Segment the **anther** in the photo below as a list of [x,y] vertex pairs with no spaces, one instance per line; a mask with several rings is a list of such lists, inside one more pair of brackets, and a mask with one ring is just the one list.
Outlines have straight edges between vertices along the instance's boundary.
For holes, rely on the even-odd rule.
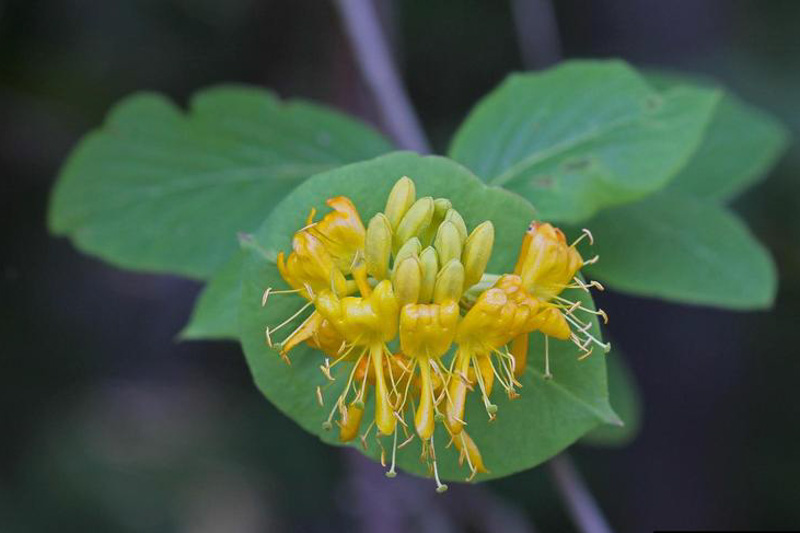
[[318,402],[321,407],[324,407],[324,402],[322,392],[322,390],[320,386],[316,386],[316,393]]

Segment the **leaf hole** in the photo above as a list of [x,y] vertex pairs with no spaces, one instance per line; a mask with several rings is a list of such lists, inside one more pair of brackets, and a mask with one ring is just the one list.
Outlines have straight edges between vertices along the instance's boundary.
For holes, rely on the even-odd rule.
[[663,104],[663,99],[660,95],[654,94],[650,95],[646,98],[644,103],[646,111],[650,112],[654,112],[661,108]]
[[578,172],[583,171],[589,168],[592,164],[592,158],[587,156],[582,156],[584,157],[573,158],[565,161],[562,165],[562,169],[567,172]]
[[539,175],[531,178],[530,183],[534,187],[542,189],[550,189],[554,188],[555,184],[554,177],[550,175]]

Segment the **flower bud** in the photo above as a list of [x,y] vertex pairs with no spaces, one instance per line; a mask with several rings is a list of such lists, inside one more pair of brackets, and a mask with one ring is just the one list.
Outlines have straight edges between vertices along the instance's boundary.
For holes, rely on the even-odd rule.
[[484,273],[492,252],[494,237],[494,228],[491,221],[485,221],[475,228],[466,240],[462,257],[462,261],[465,271],[465,290],[480,281]]
[[468,232],[467,227],[462,217],[459,212],[454,209],[449,209],[445,215],[444,220],[449,221],[456,225],[462,240],[462,242],[466,240],[468,236]]
[[464,268],[458,259],[452,259],[445,264],[439,272],[436,278],[434,289],[433,299],[434,303],[444,303],[448,301],[459,301],[463,292],[464,282]]
[[422,241],[425,243],[432,243],[439,225],[444,221],[447,212],[452,208],[452,204],[450,200],[446,198],[438,198],[434,200],[434,213],[430,224],[423,235]]
[[415,201],[415,183],[409,178],[405,176],[397,181],[389,194],[384,212],[392,228],[396,230],[403,217]]
[[452,208],[452,204],[450,200],[446,198],[437,198],[434,202],[435,209],[434,214],[434,218],[439,220],[440,222],[443,221],[448,211]]
[[415,256],[408,256],[400,262],[394,270],[393,275],[393,283],[398,304],[401,309],[404,305],[417,302],[419,298],[422,277],[420,260]]
[[455,223],[446,220],[440,225],[433,243],[441,263],[445,264],[452,259],[461,259],[462,253],[462,246],[463,242],[461,238],[460,233]]
[[432,300],[436,278],[439,268],[438,255],[436,251],[433,247],[429,246],[422,251],[419,256],[422,270],[422,279],[420,293],[420,302],[427,303]]
[[377,280],[381,280],[386,278],[392,249],[392,229],[388,219],[384,214],[378,213],[369,222],[366,234],[365,256],[367,272]]
[[394,262],[395,269],[405,258],[413,256],[415,257],[419,257],[421,250],[421,244],[418,238],[414,237],[405,242],[398,251],[395,257]]
[[394,243],[395,249],[399,249],[408,239],[415,237],[419,237],[426,228],[430,225],[434,211],[434,200],[430,197],[425,197],[416,201],[407,211],[398,225],[396,230]]

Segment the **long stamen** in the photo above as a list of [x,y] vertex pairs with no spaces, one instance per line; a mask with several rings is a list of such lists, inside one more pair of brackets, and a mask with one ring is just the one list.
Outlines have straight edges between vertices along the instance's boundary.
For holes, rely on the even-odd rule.
[[[366,392],[368,374],[369,372],[369,361],[366,361],[364,369],[364,375],[362,381],[361,387],[355,399],[355,402],[361,403],[363,407],[364,400],[364,396]],[[357,368],[360,366],[360,363],[364,357],[359,357],[359,363],[354,366]]]
[[368,449],[368,445],[366,441],[369,434],[375,424],[374,419],[369,425],[363,434],[359,437],[362,445],[362,447],[365,451]]
[[385,473],[386,477],[393,478],[397,475],[395,470],[396,458],[396,452],[398,447],[397,444],[397,436],[398,434],[396,430],[394,433],[391,464],[390,470]]
[[492,421],[496,418],[497,406],[491,403],[488,397],[482,374],[479,367],[477,357],[473,354],[471,358],[477,381],[482,394],[482,398],[485,405],[485,408],[489,417],[490,421]]
[[477,474],[477,470],[474,466],[469,456],[467,443],[466,441],[464,432],[458,434],[462,443],[462,448],[459,455],[465,458],[471,473],[471,474],[467,479],[467,481],[471,481],[475,476]]
[[545,343],[545,368],[544,379],[549,380],[553,378],[553,376],[550,370],[549,346],[549,337],[545,335],[544,337]]
[[303,289],[297,289],[277,290],[273,290],[271,286],[264,291],[262,295],[261,303],[262,307],[266,306],[269,296],[273,294],[290,294],[302,292]]
[[440,481],[438,471],[433,436],[431,436],[430,441],[430,446],[432,462],[435,480],[437,485],[436,492],[441,493],[445,492],[448,488],[448,486]]
[[594,310],[584,307],[580,302],[574,302],[562,297],[556,295],[554,298],[555,299],[569,306],[568,314],[573,314],[574,310],[579,310],[595,315],[600,316],[603,320],[604,324],[608,324],[609,319],[607,314],[604,310],[600,309]]
[[610,351],[611,347],[611,342],[603,343],[596,339],[591,333],[581,328],[586,326],[578,323],[575,319],[570,317],[570,315],[564,315],[567,321],[574,325],[575,327],[579,328],[584,335],[598,346],[602,348],[606,353]]
[[586,228],[582,228],[582,235],[577,238],[569,247],[575,247],[579,243],[585,238],[588,238],[590,245],[594,245],[594,239],[592,233]]
[[296,312],[277,326],[273,328],[266,328],[272,333],[274,333],[281,329],[291,322],[299,316],[309,307],[314,304],[312,302],[307,302]]

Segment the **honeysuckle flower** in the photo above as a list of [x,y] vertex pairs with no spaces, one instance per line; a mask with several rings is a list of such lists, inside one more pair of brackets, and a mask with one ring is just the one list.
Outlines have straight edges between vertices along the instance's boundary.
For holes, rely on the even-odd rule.
[[[470,230],[456,207],[446,198],[416,197],[416,185],[405,176],[392,187],[383,212],[374,215],[365,229],[355,204],[341,195],[326,201],[331,210],[316,222],[313,208],[304,227],[295,232],[290,255],[278,254],[278,270],[291,289],[264,292],[263,305],[271,293],[294,293],[304,298],[307,304],[276,327],[266,329],[267,341],[288,362],[287,353],[304,342],[324,354],[320,368],[328,381],[334,381],[333,368],[348,364],[347,381],[323,425],[329,430],[338,412],[339,440],[347,443],[359,436],[367,399],[374,397],[375,415],[360,438],[364,446],[372,428],[385,465],[384,437],[392,438],[390,477],[395,475],[396,451],[418,437],[422,444],[422,456],[440,492],[448,488],[439,479],[434,441],[435,423],[440,422],[470,473],[468,480],[488,471],[475,441],[466,433],[465,406],[468,394],[478,390],[491,421],[498,411],[491,398],[497,382],[512,399],[518,396],[519,378],[526,366],[529,333],[539,330],[546,338],[572,339],[587,355],[591,341],[603,345],[588,333],[589,325],[575,315],[584,311],[606,317],[602,311],[594,311],[560,296],[565,289],[600,287],[596,282],[584,283],[578,274],[581,267],[596,260],[584,261],[575,246],[588,232],[570,246],[559,229],[545,223],[533,222],[526,232],[513,273],[497,274],[486,273],[494,244],[494,225],[488,220]],[[270,334],[302,317],[308,308],[314,308],[285,340],[274,344]],[[545,342],[545,376],[549,376],[549,356]],[[325,405],[323,387],[317,387],[318,402]],[[405,435],[398,445],[398,433]]]
[[323,241],[327,250],[340,270],[345,274],[349,274],[357,263],[358,256],[363,255],[366,231],[357,210],[349,198],[342,196],[337,196],[326,201],[326,204],[334,210],[327,214],[317,223],[313,223],[313,219],[307,222],[307,227]]
[[[337,294],[351,293],[353,284],[346,281],[345,274],[353,274],[356,287],[366,287],[366,270],[362,260],[365,241],[365,229],[356,208],[347,197],[338,196],[325,201],[333,210],[314,223],[316,212],[313,208],[307,217],[305,226],[295,233],[292,243],[292,251],[286,260],[283,251],[277,254],[277,266],[281,275],[293,289],[309,300],[318,292],[329,288]],[[280,355],[288,362],[288,353],[301,342],[320,337],[319,328],[324,324],[321,316],[314,313],[279,345]],[[327,341],[336,332],[329,329],[322,332]],[[262,302],[265,306],[270,291],[264,294]],[[267,331],[268,342],[272,342],[269,329]]]
[[[601,316],[606,323],[609,317],[601,310],[590,310],[576,302],[559,296],[567,288],[580,288],[588,291],[589,287],[604,289],[596,280],[586,285],[577,275],[581,268],[597,261],[597,256],[585,262],[575,246],[586,237],[593,243],[592,234],[587,229],[573,244],[568,244],[563,232],[550,224],[533,221],[529,226],[523,239],[514,271],[521,278],[523,286],[528,293],[540,301],[543,308],[540,314],[540,324],[535,328],[544,334],[546,340],[551,337],[563,340],[572,339],[583,352],[584,358],[591,354],[590,343],[595,343],[608,352],[610,345],[601,343],[588,333],[589,323],[583,321],[574,314],[577,310]],[[528,336],[523,334],[512,341],[510,351],[515,361],[515,373],[518,377],[524,372],[527,360]],[[545,377],[551,377],[546,349],[546,362]],[[570,326],[574,326],[582,336],[572,332]]]
[[[498,408],[488,399],[491,391],[487,383],[495,375],[512,398],[515,394],[515,387],[520,386],[513,373],[514,358],[501,349],[514,338],[534,331],[540,323],[540,303],[522,288],[522,279],[516,275],[507,274],[500,277],[493,287],[483,292],[461,322],[456,337],[458,346],[454,361],[454,375],[448,387],[451,400],[447,413],[448,427],[453,434],[458,434],[464,426],[463,416],[467,391],[477,382],[488,414],[492,420]],[[500,368],[505,375],[501,377],[494,368],[490,359],[493,354],[497,354]],[[474,381],[470,379],[470,366],[473,370]]]
[[309,231],[304,230],[295,234],[292,243],[292,251],[287,259],[284,259],[284,252],[279,252],[277,256],[277,266],[281,275],[293,289],[298,290],[304,298],[311,300],[316,292],[325,289],[332,289],[339,294],[347,293],[347,283],[344,275],[324,245],[322,241]]
[[429,460],[439,489],[443,490],[447,487],[439,482],[436,468],[435,449],[433,439],[435,420],[443,418],[439,406],[446,396],[442,394],[436,395],[433,376],[436,376],[442,389],[447,379],[441,358],[449,349],[455,337],[457,325],[460,318],[459,307],[454,298],[441,303],[426,304],[420,303],[406,304],[401,310],[399,331],[401,351],[411,359],[411,375],[419,369],[419,392],[417,408],[414,417],[414,426],[417,434],[423,443],[423,457]]
[[[396,419],[383,371],[383,357],[388,351],[386,344],[397,336],[399,306],[391,282],[383,279],[367,297],[347,297],[340,299],[333,291],[327,290],[320,293],[316,298],[314,303],[318,311],[343,337],[351,346],[336,362],[343,360],[354,348],[363,348],[358,358],[369,357],[375,377],[376,396],[375,422],[379,431],[385,435],[394,434]],[[345,390],[349,389],[349,383]]]

